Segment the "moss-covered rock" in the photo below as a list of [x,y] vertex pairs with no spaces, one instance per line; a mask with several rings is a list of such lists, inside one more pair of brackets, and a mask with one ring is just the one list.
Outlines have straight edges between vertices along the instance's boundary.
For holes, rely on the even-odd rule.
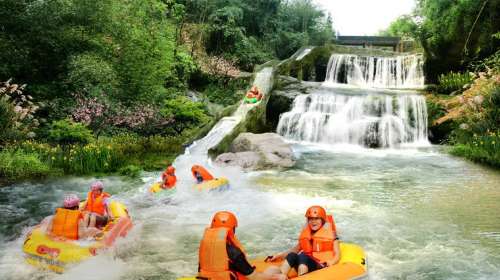
[[210,156],[216,156],[225,152],[228,151],[230,145],[235,138],[241,133],[245,132],[260,133],[270,131],[266,121],[266,109],[274,84],[275,76],[276,72],[274,71],[278,61],[271,61],[258,67],[259,71],[265,67],[273,67],[273,72],[269,81],[259,81],[271,84],[269,86],[261,85],[256,81],[253,83],[261,90],[263,97],[260,102],[259,102],[254,105],[242,105],[245,106],[252,106],[248,111],[245,116],[235,127],[232,132],[225,136],[219,144],[209,150],[208,152]]

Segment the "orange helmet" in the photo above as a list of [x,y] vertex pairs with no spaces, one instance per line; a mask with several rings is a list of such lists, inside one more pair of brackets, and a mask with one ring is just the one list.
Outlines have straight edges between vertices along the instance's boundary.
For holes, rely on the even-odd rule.
[[174,167],[170,165],[170,166],[167,167],[166,172],[168,175],[173,175],[175,173],[175,169]]
[[230,229],[237,227],[238,223],[237,222],[236,216],[232,213],[228,211],[218,211],[214,216],[211,223],[211,228],[217,228],[221,227],[232,228]]
[[326,222],[326,212],[324,208],[320,206],[315,205],[308,208],[306,212],[305,217],[310,218],[322,218],[324,222],[325,220]]

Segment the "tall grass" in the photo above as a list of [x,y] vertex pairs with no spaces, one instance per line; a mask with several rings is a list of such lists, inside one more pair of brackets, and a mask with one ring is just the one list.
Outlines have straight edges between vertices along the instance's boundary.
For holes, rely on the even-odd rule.
[[37,153],[22,151],[24,150],[18,150],[7,149],[0,151],[0,176],[7,180],[14,180],[27,178],[42,177],[46,176],[53,172],[49,166],[49,165],[41,161]]
[[[98,172],[106,173],[119,171],[122,167],[132,164],[141,166],[145,165],[145,169],[160,168],[167,164],[163,159],[171,160],[182,151],[183,137],[163,137],[159,136],[145,137],[140,137],[132,135],[121,135],[110,138],[101,138],[88,144],[82,145],[75,144],[69,145],[53,145],[31,141],[26,141],[15,147],[21,152],[37,155],[42,162],[53,168],[62,170],[67,174],[89,174]],[[157,165],[146,162],[151,159],[162,163]]]
[[469,73],[450,72],[446,74],[442,74],[438,77],[439,83],[437,87],[437,91],[442,94],[449,94],[455,91],[463,91],[465,84],[469,84],[474,80],[474,76]]
[[500,168],[500,131],[495,132],[491,132],[486,135],[474,135],[472,141],[468,143],[462,144],[457,144],[451,148],[451,154],[459,156],[464,157],[473,161],[489,165],[495,167]]

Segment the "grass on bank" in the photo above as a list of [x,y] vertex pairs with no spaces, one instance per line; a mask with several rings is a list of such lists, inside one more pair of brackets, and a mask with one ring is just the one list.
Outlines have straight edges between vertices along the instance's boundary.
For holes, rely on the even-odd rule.
[[62,173],[67,174],[84,175],[98,173],[112,173],[117,172],[124,175],[136,176],[140,170],[156,170],[164,168],[172,162],[178,154],[182,152],[185,137],[168,137],[160,136],[142,137],[131,135],[121,135],[110,138],[100,138],[84,145],[75,144],[69,145],[53,145],[31,141],[22,142],[6,148],[0,152],[0,176],[7,180],[15,180],[45,176]]
[[488,135],[478,136],[474,136],[472,142],[464,144],[455,144],[450,151],[451,154],[458,156],[463,157],[476,162],[489,165],[493,167],[500,168],[500,132],[493,132]]

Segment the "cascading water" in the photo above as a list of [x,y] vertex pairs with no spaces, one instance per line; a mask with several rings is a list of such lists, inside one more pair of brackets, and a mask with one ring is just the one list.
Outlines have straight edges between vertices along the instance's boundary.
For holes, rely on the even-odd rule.
[[331,144],[352,144],[370,147],[378,147],[391,148],[406,144],[428,144],[427,135],[427,114],[425,100],[422,96],[408,94],[400,95],[378,94],[361,95],[335,94],[322,92],[309,95],[301,95],[296,98],[292,110],[283,114],[280,119],[277,131],[286,138],[299,141],[316,142]]
[[418,54],[392,57],[383,57],[361,56],[346,54],[333,54],[330,58],[327,68],[327,72],[325,82],[332,84],[348,84],[363,87],[386,88],[421,88],[424,86],[423,63],[423,56]]
[[[423,87],[422,55],[409,55],[393,57],[373,57],[342,54],[333,54],[330,58],[328,65],[326,77],[322,87],[314,89],[311,94],[298,96],[294,101],[292,110],[281,115],[277,130],[279,134],[291,140],[332,144],[351,144],[367,147],[396,148],[402,146],[428,146],[427,121],[427,111],[424,97],[411,92],[389,90],[389,88],[410,88]],[[348,84],[352,87],[341,87],[340,84]],[[387,88],[374,90],[373,88]],[[362,89],[367,87],[373,89]]]

